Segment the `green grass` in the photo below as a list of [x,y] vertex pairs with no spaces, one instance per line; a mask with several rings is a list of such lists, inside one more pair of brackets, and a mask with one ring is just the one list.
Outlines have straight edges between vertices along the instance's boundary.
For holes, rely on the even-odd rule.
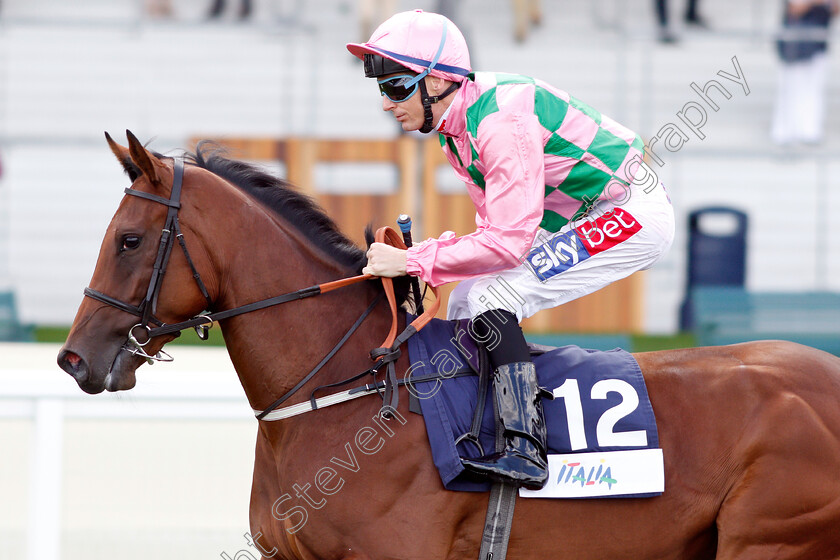
[[632,352],[641,352],[684,348],[688,348],[696,346],[696,341],[693,333],[683,332],[673,335],[632,335]]
[[[630,347],[624,349],[636,352],[652,351],[691,347],[695,346],[695,339],[692,333],[679,333],[674,335],[633,335],[629,337],[631,342]],[[224,342],[219,327],[214,327],[210,332],[210,337],[208,341],[201,341],[192,329],[183,331],[182,336],[169,344],[224,346]],[[35,327],[35,341],[40,342],[63,343],[69,333],[69,327]],[[540,335],[539,339],[558,344],[563,344],[564,333],[548,336]],[[571,343],[579,343],[579,339],[585,339],[587,335],[567,335],[573,339]],[[605,335],[595,335],[596,338]]]
[[[197,345],[224,346],[224,341],[220,330],[217,326],[209,330],[209,339],[205,341],[200,340],[194,330],[190,329],[183,331],[180,337],[169,343],[177,345]],[[69,332],[69,327],[64,327],[51,326],[47,327],[35,327],[35,342],[59,343],[63,343],[66,339]]]

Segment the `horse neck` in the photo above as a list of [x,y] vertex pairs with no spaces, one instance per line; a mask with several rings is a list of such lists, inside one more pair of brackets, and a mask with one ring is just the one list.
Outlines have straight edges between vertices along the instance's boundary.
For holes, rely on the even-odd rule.
[[[322,360],[361,315],[376,295],[376,289],[365,282],[313,297],[242,315],[223,321],[221,326],[230,356],[252,408],[261,410],[285,394]],[[258,205],[249,205],[223,233],[226,254],[217,256],[214,261],[223,264],[219,274],[218,310],[229,309],[317,284],[353,275],[350,271],[316,248],[295,228]],[[390,326],[390,315],[384,303],[376,308],[349,341],[308,385],[285,404],[307,401],[311,388],[340,380],[370,367],[369,351],[382,343]]]

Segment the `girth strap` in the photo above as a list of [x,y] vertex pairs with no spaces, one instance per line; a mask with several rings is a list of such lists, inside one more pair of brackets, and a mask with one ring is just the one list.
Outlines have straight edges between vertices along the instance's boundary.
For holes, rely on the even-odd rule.
[[[511,531],[516,499],[518,495],[518,487],[511,482],[492,481],[479,556],[479,560],[505,560]],[[496,417],[496,439],[495,443],[497,452],[503,451],[505,446],[504,429],[497,412]]]
[[491,487],[484,529],[479,556],[479,560],[505,560],[508,546],[518,489],[513,483],[494,482]]
[[[479,554],[479,560],[505,560],[508,546],[518,488],[512,483],[492,481]],[[470,443],[478,449],[480,455],[486,455],[479,438],[485,406],[490,389],[490,379],[493,374],[488,352],[483,344],[479,344],[478,376],[479,380],[476,404],[470,430],[456,439],[455,443],[456,447],[462,443]],[[505,446],[504,428],[496,410],[495,415],[495,451],[503,451]]]

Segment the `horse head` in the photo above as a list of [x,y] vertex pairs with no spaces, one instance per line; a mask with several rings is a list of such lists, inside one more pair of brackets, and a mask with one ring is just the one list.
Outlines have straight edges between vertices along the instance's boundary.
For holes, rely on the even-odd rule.
[[[89,393],[130,389],[136,384],[135,371],[144,361],[156,359],[164,344],[178,335],[171,334],[150,339],[148,333],[151,326],[176,322],[195,315],[205,309],[211,300],[207,286],[212,291],[215,284],[201,238],[184,226],[188,241],[184,241],[180,224],[182,217],[187,224],[191,215],[202,211],[187,200],[180,200],[180,189],[187,184],[185,177],[205,171],[191,167],[186,172],[181,162],[155,154],[146,149],[131,132],[127,130],[128,148],[119,145],[106,133],[108,144],[132,182],[118,208],[110,223],[101,246],[94,272],[65,344],[59,353],[58,365],[75,379],[81,389]],[[198,282],[192,278],[200,269],[204,274]],[[192,252],[185,250],[188,243]]]

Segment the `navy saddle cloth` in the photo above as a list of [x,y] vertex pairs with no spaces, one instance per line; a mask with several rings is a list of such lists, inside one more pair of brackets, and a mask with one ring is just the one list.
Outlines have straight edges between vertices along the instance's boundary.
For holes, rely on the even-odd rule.
[[[659,447],[655,420],[639,366],[632,355],[620,349],[605,352],[570,346],[546,348],[546,352],[534,358],[540,385],[555,394],[555,400],[542,400],[548,431],[549,453],[573,453],[650,448]],[[410,362],[409,379],[442,374],[450,379],[409,383],[409,390],[418,398],[425,422],[434,460],[446,489],[465,491],[487,491],[491,485],[468,477],[460,461],[460,456],[473,458],[482,455],[477,446],[464,441],[456,446],[456,440],[470,429],[478,397],[478,375],[464,375],[477,370],[478,349],[465,330],[466,321],[434,320],[408,340]],[[489,454],[495,450],[495,425],[492,384],[486,398],[479,439],[484,451]]]

